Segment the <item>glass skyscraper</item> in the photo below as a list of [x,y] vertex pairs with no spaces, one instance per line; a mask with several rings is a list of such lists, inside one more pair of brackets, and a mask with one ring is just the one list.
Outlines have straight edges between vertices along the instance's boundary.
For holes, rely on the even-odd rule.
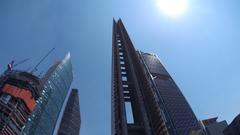
[[179,135],[188,135],[191,131],[199,129],[200,127],[199,123],[195,115],[187,101],[180,90],[163,65],[157,55],[149,53],[146,53],[138,51],[139,57],[150,75],[151,75],[153,84],[157,94],[160,100],[160,102],[166,118],[168,122],[167,123],[169,126],[172,133]]
[[225,135],[239,135],[240,133],[240,113],[239,115],[235,117],[233,121],[225,128],[223,132],[224,134]]
[[43,78],[41,79],[41,83],[42,89],[41,96],[38,101],[37,99],[37,104],[35,109],[34,111],[28,119],[28,121],[22,133],[22,135],[49,135],[56,134],[57,130],[59,127],[62,115],[63,115],[63,110],[65,110],[61,108],[65,107],[66,103],[66,97],[69,96],[70,92],[70,86],[73,79],[72,68],[71,62],[70,59],[70,53],[68,53],[63,60],[57,62],[52,66],[50,68]]
[[76,89],[72,89],[70,96],[69,96],[67,104],[64,110],[64,113],[61,122],[60,127],[58,131],[58,135],[79,135],[80,129],[81,120],[80,117],[80,111],[78,90]]

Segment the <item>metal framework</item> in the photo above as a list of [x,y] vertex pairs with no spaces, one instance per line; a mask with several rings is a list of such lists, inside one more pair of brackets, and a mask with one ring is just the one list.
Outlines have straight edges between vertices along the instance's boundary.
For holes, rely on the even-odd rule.
[[20,134],[31,113],[34,109],[36,104],[36,100],[40,97],[40,89],[39,91],[40,83],[39,78],[30,74],[26,72],[13,70],[7,70],[0,78],[0,134],[3,135],[16,135]]
[[[112,56],[112,135],[168,135],[169,133],[167,129],[166,122],[163,112],[160,107],[159,99],[152,83],[150,74],[147,74],[147,71],[139,57],[139,56],[134,47],[121,20],[118,20],[116,23],[114,19],[113,23]],[[130,104],[131,105],[130,109],[133,111],[128,112],[129,108],[127,108],[126,104]],[[129,122],[128,117],[129,115],[133,117],[133,121]]]

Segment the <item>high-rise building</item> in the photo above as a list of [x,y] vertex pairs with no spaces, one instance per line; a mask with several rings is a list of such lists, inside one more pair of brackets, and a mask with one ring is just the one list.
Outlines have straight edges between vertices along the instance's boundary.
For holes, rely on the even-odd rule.
[[218,122],[218,120],[217,122],[218,117],[213,117],[215,118],[212,118],[204,120],[201,121],[201,124],[207,135],[224,135],[223,132],[223,131],[228,125],[226,121],[225,120],[223,121]]
[[112,52],[112,124],[112,135],[189,135],[190,131],[200,129],[199,123],[190,106],[178,87],[177,86],[156,55],[149,53],[144,53],[140,51],[136,51],[121,20],[115,22],[115,19],[113,23]]
[[41,89],[40,98],[36,101],[36,105],[34,110],[31,114],[31,115],[28,119],[27,123],[24,126],[23,130],[21,134],[24,135],[50,135],[57,134],[58,129],[60,126],[60,124],[64,109],[67,103],[67,98],[70,94],[70,86],[73,79],[72,68],[71,62],[70,59],[70,53],[68,53],[63,60],[57,62],[52,66],[49,69],[42,79],[40,79]]
[[37,77],[29,73],[23,71],[13,70],[9,69],[3,73],[0,78],[0,134],[3,135],[17,135],[21,133],[23,128],[26,123],[28,118],[36,107],[37,100],[40,98],[40,79]]
[[81,120],[80,117],[80,112],[79,99],[78,90],[76,89],[72,89],[70,96],[69,96],[67,104],[65,108],[63,116],[61,122],[60,127],[58,131],[58,135],[79,135],[80,129]]
[[225,135],[240,135],[240,114],[235,118],[234,119],[228,126],[228,127],[225,128],[223,132],[224,134]]

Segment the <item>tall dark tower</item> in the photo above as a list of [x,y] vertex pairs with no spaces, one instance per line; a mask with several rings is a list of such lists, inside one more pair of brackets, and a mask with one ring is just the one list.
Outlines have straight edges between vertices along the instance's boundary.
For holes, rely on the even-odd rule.
[[80,113],[79,96],[78,89],[72,89],[70,96],[68,97],[68,101],[64,110],[64,113],[61,121],[60,128],[58,130],[58,135],[79,135],[80,131],[80,126],[81,122]]
[[112,135],[188,135],[192,130],[196,130],[200,128],[197,120],[191,108],[175,83],[171,77],[165,69],[156,55],[137,51],[135,49],[121,20],[113,22],[112,63]]
[[[116,23],[114,20],[113,27],[113,32],[112,69],[112,135],[168,135],[167,127],[163,113],[158,100],[159,100],[153,88],[152,83],[150,83],[151,79],[149,75],[143,67],[134,47],[121,20]],[[133,122],[128,122],[127,116],[133,116]],[[131,110],[126,112],[126,109]]]

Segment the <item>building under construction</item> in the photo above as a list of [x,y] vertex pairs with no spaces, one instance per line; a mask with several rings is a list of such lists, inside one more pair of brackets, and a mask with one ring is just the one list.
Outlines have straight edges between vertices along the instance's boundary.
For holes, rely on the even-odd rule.
[[0,76],[0,135],[50,135],[57,134],[58,129],[63,115],[63,111],[66,105],[69,96],[71,91],[69,90],[73,78],[71,61],[70,60],[70,52],[62,60],[58,61],[51,66],[43,77],[34,76],[33,72],[37,70],[37,66],[48,56],[53,49],[45,56],[44,56],[33,70],[29,72],[16,70],[12,69],[14,68],[13,61],[8,65],[8,69]]
[[40,96],[40,82],[39,78],[29,73],[21,71],[13,70],[8,70],[4,72],[4,73],[0,78],[0,130],[0,134],[3,135],[11,135],[20,134],[29,116],[34,109],[36,105],[36,101]]

